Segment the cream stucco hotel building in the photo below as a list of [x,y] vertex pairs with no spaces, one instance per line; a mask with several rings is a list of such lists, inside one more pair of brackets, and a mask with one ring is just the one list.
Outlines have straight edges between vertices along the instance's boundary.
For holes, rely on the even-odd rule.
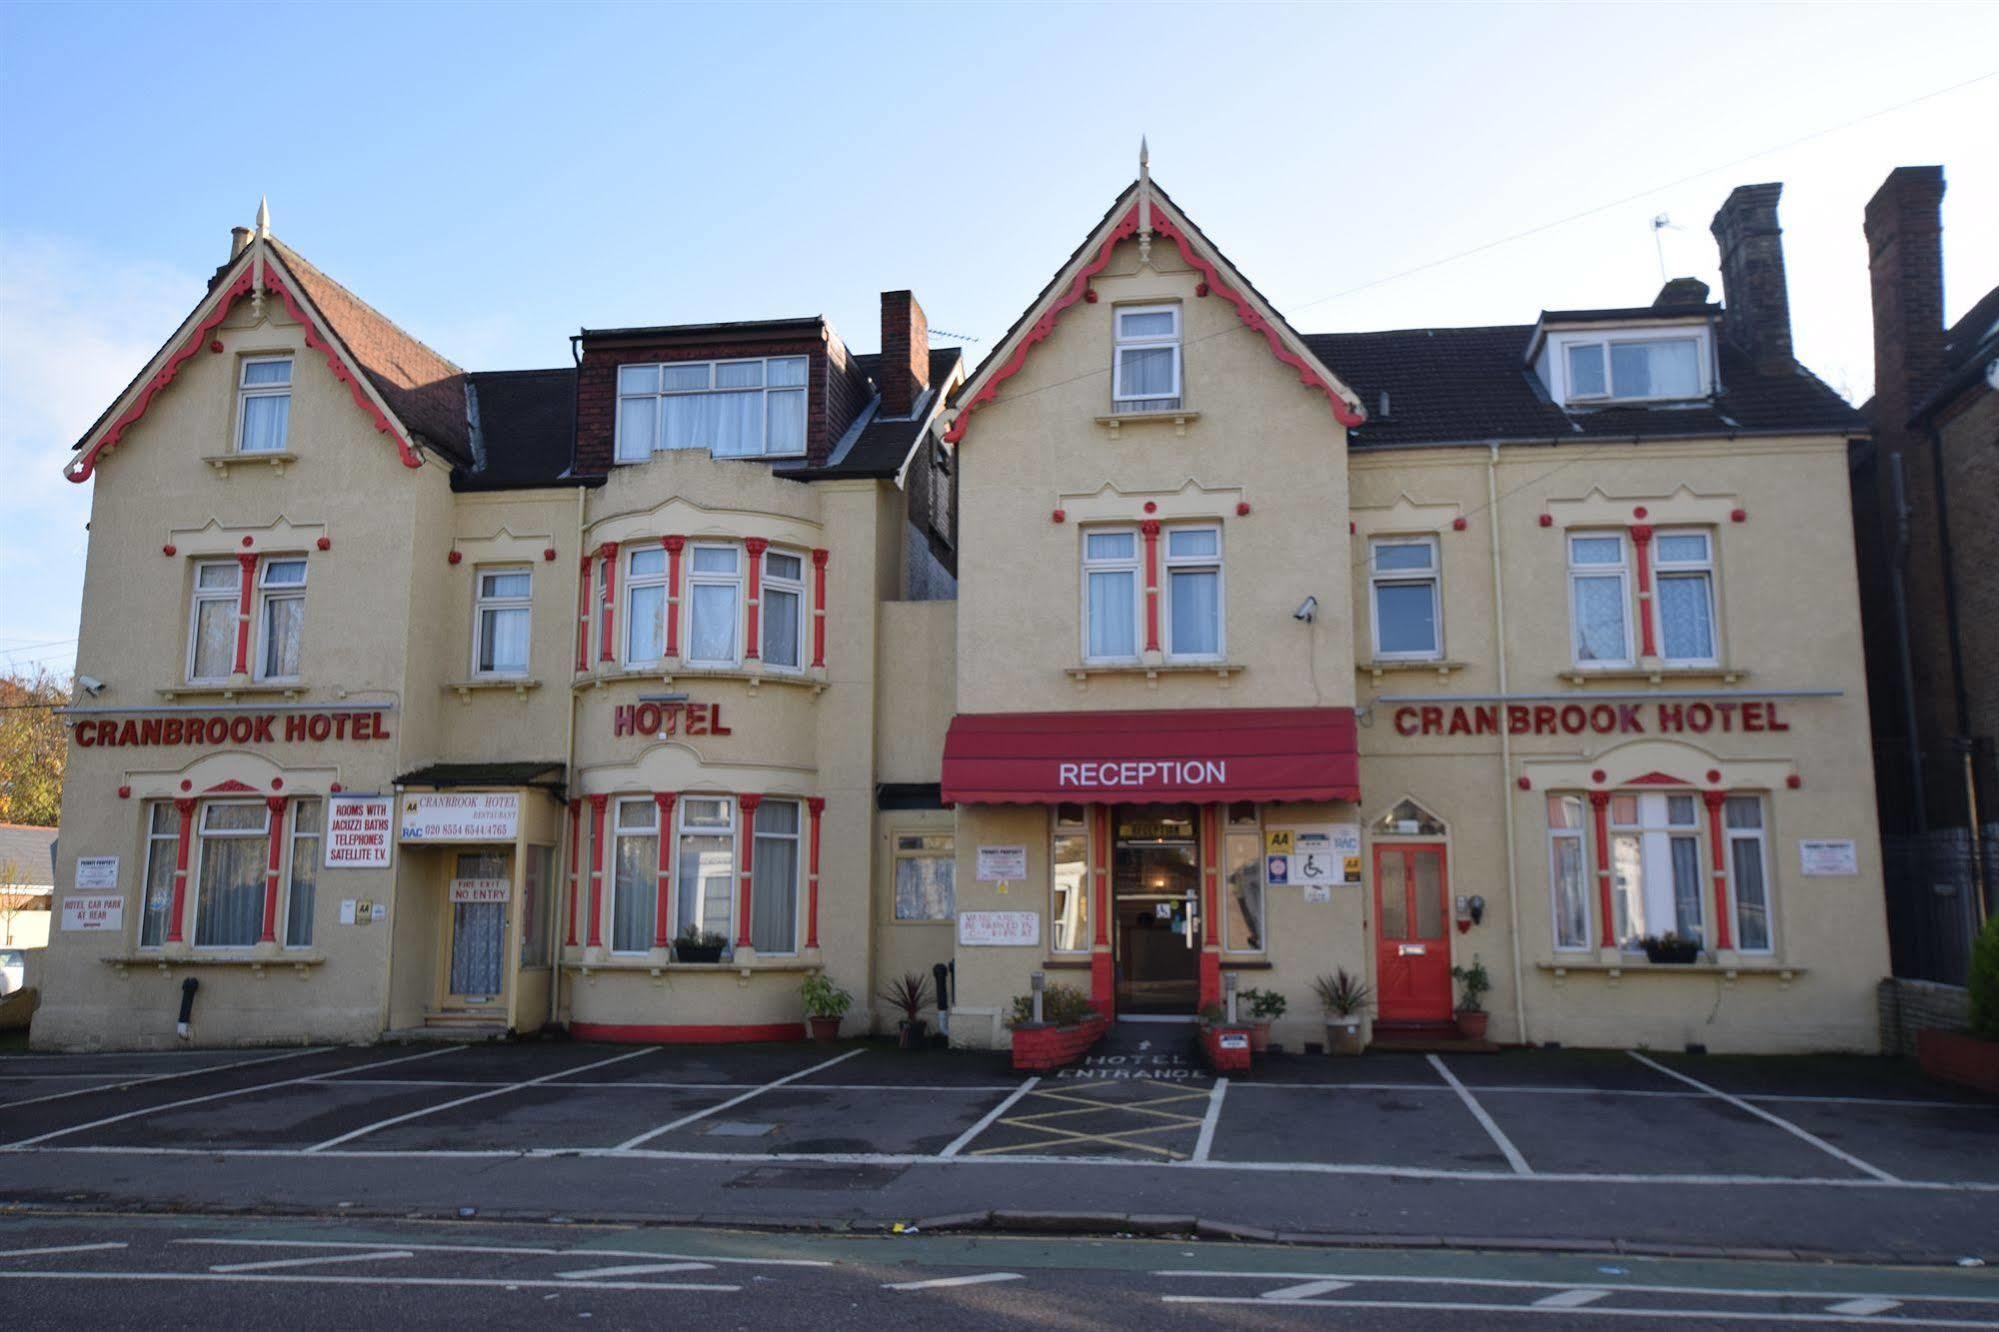
[[581,331],[570,367],[469,373],[418,342],[259,226],[239,229],[203,300],[78,445],[67,472],[94,492],[78,669],[101,684],[74,705],[53,931],[33,1041],[50,1048],[366,1041],[415,1030],[537,1032],[631,1041],[790,1039],[801,1034],[800,980],[821,970],[859,997],[845,1032],[894,1029],[872,994],[903,973],[947,966],[951,1041],[1004,1046],[1012,1003],[1038,971],[1121,1015],[1192,1015],[1235,982],[1287,995],[1275,1038],[1295,1046],[1321,1038],[1312,981],[1342,967],[1374,986],[1376,1036],[1419,1035],[1451,1019],[1454,965],[1485,964],[1496,1041],[1765,1051],[1879,1048],[1873,990],[1887,966],[1845,455],[1862,419],[1793,359],[1774,185],[1738,189],[1715,219],[1726,299],[1682,278],[1645,305],[1542,313],[1519,326],[1301,335],[1164,192],[1143,176],[1124,191],[982,361],[936,349],[910,292],[884,293],[880,353],[857,356],[823,318]]

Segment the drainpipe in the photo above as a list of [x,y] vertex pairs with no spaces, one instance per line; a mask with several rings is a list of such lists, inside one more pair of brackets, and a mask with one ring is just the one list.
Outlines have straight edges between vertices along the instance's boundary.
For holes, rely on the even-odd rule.
[[[552,1026],[559,1022],[561,1010],[560,1001],[564,945],[555,928],[554,921],[560,918],[559,910],[551,918],[548,927],[552,962],[548,1021]],[[569,691],[570,704],[566,712],[564,749],[566,769],[565,798],[574,796],[578,782],[575,754],[575,717],[578,701],[574,689]],[[583,551],[586,487],[577,485],[576,550]],[[583,611],[581,583],[571,580],[577,586],[579,599],[575,619],[580,619]],[[568,826],[566,799],[563,810],[558,814],[559,826]],[[580,836],[581,825],[579,820],[571,834]],[[572,883],[568,890],[573,893],[579,889],[580,883]],[[559,856],[554,870],[559,873],[561,861]],[[565,643],[564,660],[569,649]]]
[[[1530,1044],[1524,1000],[1514,802],[1510,737],[1507,726],[1501,725],[1500,731],[1501,780],[1513,994],[1517,1032],[1522,1045]],[[1487,477],[1487,508],[1493,581],[1494,627],[1499,694],[1508,694],[1507,639],[1504,610],[1500,528],[1496,474],[1501,445],[1496,441],[1489,442]]]
[[1986,881],[1974,743],[1965,676],[1961,629],[1950,526],[1947,475],[1943,460],[1943,442],[1939,428],[1932,423],[1927,430],[1932,463],[1940,562],[1957,731],[1970,836],[1969,841],[1976,929],[1982,930],[1987,920]]
[[1902,687],[1903,719],[1909,747],[1909,774],[1916,829],[1922,840],[1922,863],[1929,864],[1928,821],[1914,688],[1906,588],[1907,559],[1910,541],[1909,511],[1905,496],[1903,454],[1896,452],[1890,455],[1891,483],[1895,535],[1892,559],[1893,578],[1891,582],[1899,669]]

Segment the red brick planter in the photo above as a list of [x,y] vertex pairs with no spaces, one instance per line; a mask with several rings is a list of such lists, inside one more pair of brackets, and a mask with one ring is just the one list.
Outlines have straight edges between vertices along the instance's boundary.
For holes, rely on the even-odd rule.
[[1922,1068],[1929,1076],[1999,1095],[1999,1042],[1985,1040],[1967,1033],[1925,1028],[1917,1033],[1917,1051]]
[[1017,1071],[1049,1072],[1077,1062],[1108,1031],[1109,1019],[1100,1015],[1093,1015],[1079,1024],[1059,1027],[1052,1024],[1021,1024],[1014,1027],[1012,1037],[1012,1066]]
[[[1250,1070],[1252,1062],[1251,1039],[1254,1032],[1250,1024],[1238,1024],[1233,1026],[1223,1025],[1205,1026],[1201,1029],[1199,1045],[1203,1057],[1213,1071],[1220,1073]],[[1225,1047],[1224,1036],[1231,1038]],[[1241,1038],[1239,1042],[1232,1038]]]

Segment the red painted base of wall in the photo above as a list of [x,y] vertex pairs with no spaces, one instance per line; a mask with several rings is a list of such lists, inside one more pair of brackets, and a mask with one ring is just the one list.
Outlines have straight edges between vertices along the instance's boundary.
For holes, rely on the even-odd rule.
[[[1252,1051],[1248,1042],[1253,1032],[1247,1024],[1234,1026],[1204,1026],[1200,1031],[1199,1047],[1203,1057],[1213,1071],[1220,1073],[1250,1070],[1252,1061]],[[1219,1041],[1223,1032],[1245,1036],[1245,1045],[1239,1049],[1223,1049]]]
[[1203,1008],[1222,1002],[1222,989],[1219,952],[1205,947],[1200,955],[1198,964],[1199,976],[1199,1006]]
[[1115,1016],[1115,983],[1113,963],[1110,952],[1106,949],[1092,953],[1091,964],[1091,1004],[1097,1012],[1111,1018]]
[[576,1039],[620,1043],[694,1044],[778,1041],[799,1041],[805,1038],[805,1023],[798,1022],[741,1025],[672,1025],[572,1023],[568,1029]]
[[1012,1040],[1012,1066],[1017,1071],[1049,1072],[1078,1061],[1108,1031],[1110,1020],[1102,1016],[1094,1016],[1081,1023],[1070,1027],[1042,1026],[1023,1026],[1014,1028]]
[[1985,1040],[1966,1033],[1925,1028],[1917,1033],[1917,1048],[1921,1066],[1929,1076],[1999,1095],[1999,1042]]

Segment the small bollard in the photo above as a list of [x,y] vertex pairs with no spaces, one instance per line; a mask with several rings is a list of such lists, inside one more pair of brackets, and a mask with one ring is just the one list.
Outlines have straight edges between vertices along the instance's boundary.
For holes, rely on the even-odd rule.
[[1046,981],[1045,972],[1037,970],[1031,973],[1030,979],[1032,1010],[1032,1021],[1037,1024],[1043,1022],[1043,995]]
[[1224,974],[1222,978],[1226,1001],[1226,1016],[1228,1024],[1232,1026],[1237,1024],[1237,1000],[1238,974],[1231,971]]

